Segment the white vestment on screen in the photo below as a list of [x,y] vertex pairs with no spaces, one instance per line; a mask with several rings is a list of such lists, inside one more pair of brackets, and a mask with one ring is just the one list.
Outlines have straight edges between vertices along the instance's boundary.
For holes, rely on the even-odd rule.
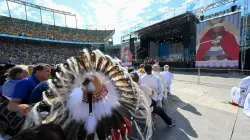
[[164,71],[160,73],[163,77],[165,80],[166,85],[167,89],[167,92],[170,92],[173,78],[173,74],[171,72],[167,71]]
[[157,101],[161,98],[158,98],[162,96],[157,97],[159,96],[157,95],[161,95],[163,94],[163,90],[161,84],[161,82],[159,78],[153,74],[149,75],[148,74],[144,75],[141,79],[141,84],[145,84],[146,85],[154,91],[154,95],[152,97],[153,100]]
[[238,105],[243,107],[247,96],[250,91],[250,76],[247,77],[243,79],[242,80],[237,87],[233,87],[231,91],[231,94],[232,100],[235,104],[239,104]]

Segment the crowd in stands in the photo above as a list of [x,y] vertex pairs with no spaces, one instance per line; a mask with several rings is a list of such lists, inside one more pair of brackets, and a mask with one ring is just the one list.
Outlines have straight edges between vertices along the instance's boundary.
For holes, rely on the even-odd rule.
[[1,55],[0,59],[0,63],[5,64],[5,63],[22,64],[30,65],[31,64],[43,63],[56,64],[64,62],[67,59],[78,54],[80,49],[81,51],[83,48],[76,46],[67,46],[60,44],[42,44],[44,43],[38,44],[16,44],[8,42],[0,41],[0,55]]
[[3,34],[9,34],[13,35],[26,36],[30,37],[47,39],[60,40],[70,41],[89,42],[87,41],[94,42],[102,42],[109,39],[108,36],[112,35],[113,31],[114,30],[87,30],[71,28],[62,27],[34,22],[18,19],[8,17],[0,16],[0,33]]

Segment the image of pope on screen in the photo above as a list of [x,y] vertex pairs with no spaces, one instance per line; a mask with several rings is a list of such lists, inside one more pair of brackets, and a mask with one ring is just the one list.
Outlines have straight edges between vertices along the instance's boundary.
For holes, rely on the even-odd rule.
[[[239,16],[231,15],[230,16],[218,18],[213,20],[208,21],[205,23],[199,23],[204,25],[197,25],[197,33],[200,28],[200,30],[198,34],[196,50],[197,50],[196,57],[196,61],[212,61],[216,62],[221,61],[230,61],[235,62],[239,60],[239,43],[240,33],[237,27],[239,25],[240,19],[236,19]],[[238,20],[238,23],[234,21],[231,19]],[[217,65],[218,67],[218,62]]]

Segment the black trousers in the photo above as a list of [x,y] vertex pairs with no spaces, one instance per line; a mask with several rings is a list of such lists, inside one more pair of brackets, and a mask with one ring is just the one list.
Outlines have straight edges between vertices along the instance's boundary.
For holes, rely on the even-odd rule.
[[164,121],[167,125],[171,125],[172,124],[172,120],[165,112],[162,108],[156,106],[156,101],[152,100],[152,105],[150,106],[153,106],[153,110],[152,113],[154,113],[160,116]]

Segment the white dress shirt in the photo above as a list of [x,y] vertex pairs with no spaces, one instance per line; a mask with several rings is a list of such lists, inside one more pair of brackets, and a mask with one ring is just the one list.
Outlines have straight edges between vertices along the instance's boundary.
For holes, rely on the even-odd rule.
[[[140,88],[146,96],[146,98],[149,104],[151,107],[152,101],[151,97],[152,95],[152,89],[151,89],[146,85],[139,85]],[[152,112],[154,110],[152,109],[154,108],[150,107],[151,109]]]
[[159,78],[153,74],[149,75],[148,74],[144,75],[141,79],[141,84],[145,84],[146,85],[154,91],[154,95],[152,97],[153,100],[158,101],[158,95],[161,94],[159,95],[163,94],[163,90],[161,84],[161,82]]

